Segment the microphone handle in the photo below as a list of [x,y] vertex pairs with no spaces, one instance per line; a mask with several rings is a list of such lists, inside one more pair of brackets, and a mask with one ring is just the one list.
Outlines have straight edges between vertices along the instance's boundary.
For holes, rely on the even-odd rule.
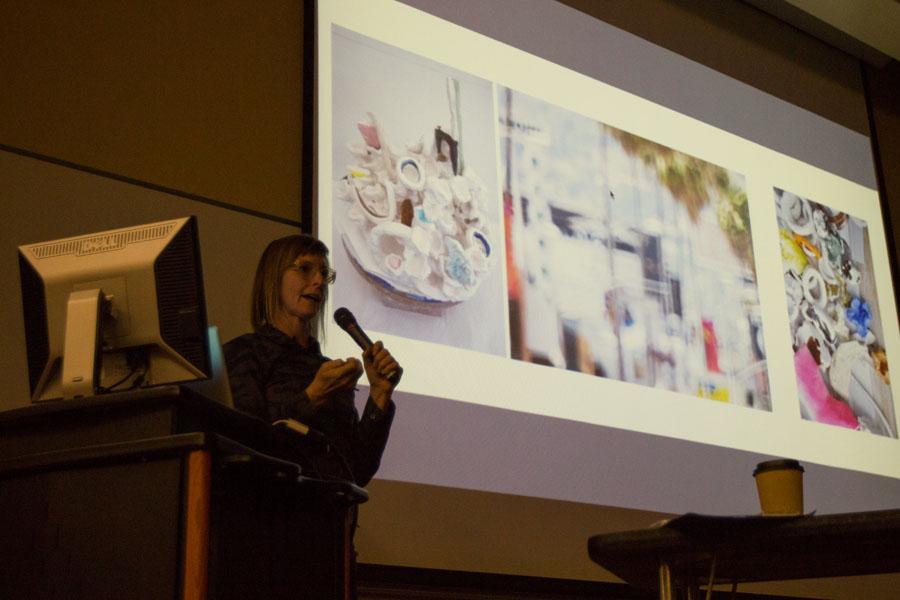
[[[354,323],[346,327],[346,331],[363,351],[367,351],[373,344],[372,340],[367,335],[356,323]],[[392,371],[385,376],[389,380],[393,382],[397,375],[397,371]]]
[[372,340],[367,335],[363,330],[354,323],[346,327],[346,331],[363,351],[367,351],[373,344]]

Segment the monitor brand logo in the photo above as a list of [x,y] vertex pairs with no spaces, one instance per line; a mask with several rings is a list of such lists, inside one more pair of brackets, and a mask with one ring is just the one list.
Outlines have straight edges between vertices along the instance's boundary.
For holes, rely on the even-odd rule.
[[84,255],[117,250],[124,248],[126,244],[125,236],[121,234],[114,234],[110,235],[103,235],[90,238],[83,241],[77,253],[79,255]]
[[42,244],[28,247],[35,259],[42,259],[66,255],[81,256],[115,251],[123,249],[130,244],[167,238],[178,223],[169,222],[121,231],[102,233],[86,237],[71,238],[47,244]]

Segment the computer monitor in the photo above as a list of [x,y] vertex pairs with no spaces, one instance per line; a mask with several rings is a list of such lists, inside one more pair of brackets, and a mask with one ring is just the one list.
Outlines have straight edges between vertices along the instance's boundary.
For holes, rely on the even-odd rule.
[[80,397],[130,389],[202,379],[210,374],[206,310],[196,217],[189,217],[20,246],[19,257],[29,379],[32,402]]

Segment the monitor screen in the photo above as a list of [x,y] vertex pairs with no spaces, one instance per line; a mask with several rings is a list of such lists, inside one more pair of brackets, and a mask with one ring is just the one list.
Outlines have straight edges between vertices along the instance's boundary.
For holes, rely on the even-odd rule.
[[209,373],[208,331],[196,218],[190,217],[19,246],[19,256],[30,390],[32,402],[67,398],[205,378]]

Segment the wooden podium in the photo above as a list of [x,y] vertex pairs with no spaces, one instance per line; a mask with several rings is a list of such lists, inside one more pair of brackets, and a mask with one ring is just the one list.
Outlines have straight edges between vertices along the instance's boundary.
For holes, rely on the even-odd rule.
[[303,441],[260,420],[239,413],[181,388],[173,386],[45,404],[0,413],[0,598],[111,598],[200,600],[206,598],[350,598],[351,530],[355,505],[368,499],[365,491],[348,482],[315,479],[302,476]]

